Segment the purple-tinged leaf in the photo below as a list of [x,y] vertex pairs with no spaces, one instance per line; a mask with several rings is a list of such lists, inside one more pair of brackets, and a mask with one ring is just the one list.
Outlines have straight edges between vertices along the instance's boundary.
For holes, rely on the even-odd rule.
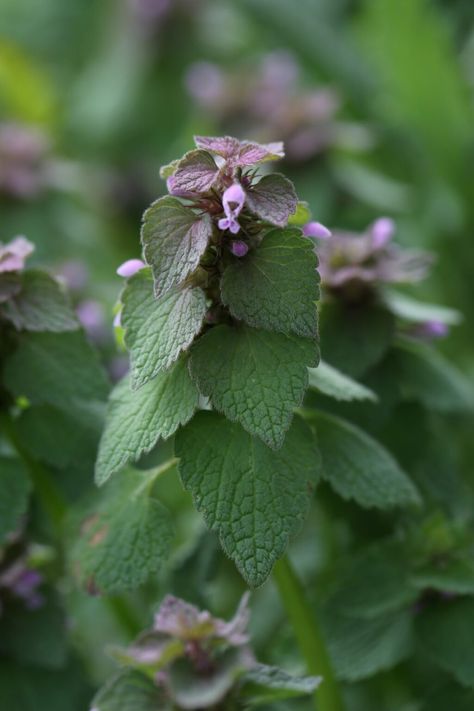
[[241,141],[232,137],[213,137],[195,136],[195,142],[198,148],[217,154],[226,160],[230,166],[235,168],[248,166],[263,162],[270,160],[277,160],[284,157],[283,143],[279,142],[264,144],[260,144],[249,141]]
[[210,154],[203,150],[193,150],[186,154],[178,163],[176,169],[173,174],[169,176],[167,182],[169,191],[172,195],[181,196],[193,195],[208,192],[215,182],[219,173],[218,168],[214,160]]
[[246,202],[249,209],[259,217],[278,227],[285,227],[291,214],[295,213],[297,207],[298,199],[292,182],[280,174],[271,174],[262,178],[254,187],[247,191],[247,195]]
[[146,262],[151,265],[154,279],[154,288],[156,296],[160,296],[168,292],[172,288],[182,283],[187,276],[197,268],[199,261],[206,249],[212,233],[212,223],[209,215],[197,216],[190,208],[185,206],[175,198],[168,196],[158,200],[145,212],[141,235]]

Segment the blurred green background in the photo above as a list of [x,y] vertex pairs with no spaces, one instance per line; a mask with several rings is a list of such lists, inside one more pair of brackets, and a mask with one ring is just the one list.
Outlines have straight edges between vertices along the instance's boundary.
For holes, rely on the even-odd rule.
[[231,133],[250,139],[284,139],[289,153],[282,169],[294,179],[301,198],[309,201],[316,218],[331,227],[362,229],[379,214],[395,218],[399,243],[427,247],[439,255],[433,275],[423,287],[426,297],[462,309],[466,320],[446,346],[464,366],[472,367],[469,348],[474,316],[472,273],[474,266],[474,205],[473,156],[474,4],[468,0],[107,0],[0,0],[0,239],[6,241],[16,234],[26,234],[37,246],[36,260],[62,274],[73,289],[85,325],[106,350],[111,338],[112,309],[119,283],[114,270],[122,260],[139,255],[139,219],[146,205],[166,190],[157,168],[191,147],[193,133]]

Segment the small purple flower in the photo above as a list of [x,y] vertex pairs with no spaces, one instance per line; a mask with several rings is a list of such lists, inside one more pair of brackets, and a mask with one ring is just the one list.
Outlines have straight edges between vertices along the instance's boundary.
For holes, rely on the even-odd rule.
[[120,276],[125,278],[129,278],[141,269],[146,266],[142,260],[138,259],[129,259],[122,264],[117,268],[116,273]]
[[412,333],[417,337],[429,340],[447,337],[449,332],[449,328],[447,324],[438,320],[429,320],[414,326]]
[[377,250],[382,249],[389,243],[392,238],[395,231],[395,223],[391,218],[385,217],[381,217],[374,222],[370,228],[370,232],[372,239],[372,247]]
[[218,225],[221,230],[228,230],[233,234],[237,234],[240,230],[240,226],[237,219],[243,207],[245,200],[245,193],[241,185],[236,183],[226,189],[223,195],[223,207],[226,217],[219,220]]
[[243,257],[247,254],[249,247],[244,241],[241,240],[231,241],[231,245],[230,247],[231,251],[235,256],[239,257]]
[[0,273],[21,271],[24,267],[25,260],[34,250],[33,244],[23,236],[18,236],[8,243],[4,245],[0,242]]
[[311,237],[321,239],[327,239],[332,235],[331,231],[319,222],[312,221],[303,226],[303,234],[308,237]]

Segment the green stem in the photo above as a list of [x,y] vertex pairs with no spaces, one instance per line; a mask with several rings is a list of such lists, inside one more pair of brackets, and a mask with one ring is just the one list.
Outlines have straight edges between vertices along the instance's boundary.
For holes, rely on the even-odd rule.
[[34,487],[43,508],[50,520],[60,541],[62,537],[62,525],[67,509],[67,505],[63,498],[61,493],[57,488],[47,468],[32,458],[23,446],[16,432],[14,420],[8,413],[0,412],[0,426],[9,442],[25,465],[28,471]]
[[305,659],[308,673],[322,676],[323,680],[314,696],[315,706],[319,711],[344,711],[343,701],[332,668],[331,663],[315,612],[308,602],[301,583],[292,567],[288,558],[284,557],[274,566],[273,577],[289,619],[292,624],[297,641],[302,655]]

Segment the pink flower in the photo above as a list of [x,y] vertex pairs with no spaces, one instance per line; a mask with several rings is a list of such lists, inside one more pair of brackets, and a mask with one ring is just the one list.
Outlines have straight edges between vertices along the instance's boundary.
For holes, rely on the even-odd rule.
[[226,217],[219,220],[218,225],[221,230],[229,230],[232,234],[236,234],[240,231],[240,226],[237,219],[243,207],[245,200],[245,193],[241,185],[237,183],[235,183],[226,190],[223,195],[223,207]]
[[18,236],[7,244],[3,245],[0,242],[0,273],[20,271],[24,268],[24,264],[27,257],[34,251],[34,245],[22,236]]
[[377,250],[382,249],[389,243],[393,236],[395,229],[395,223],[391,218],[385,217],[381,217],[374,222],[370,228],[370,232],[372,239],[372,247]]
[[308,237],[323,239],[328,239],[331,235],[331,231],[319,222],[312,221],[303,226],[303,234]]
[[141,269],[146,266],[142,260],[138,259],[129,259],[119,266],[116,271],[117,274],[122,277],[129,278]]

